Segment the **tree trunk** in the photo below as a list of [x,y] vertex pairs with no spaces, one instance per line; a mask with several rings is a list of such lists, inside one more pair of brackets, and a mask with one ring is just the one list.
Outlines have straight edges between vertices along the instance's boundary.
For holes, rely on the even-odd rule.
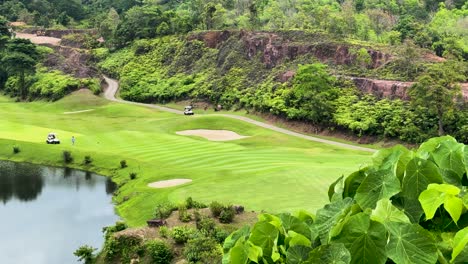
[[444,134],[443,121],[443,115],[442,111],[438,110],[438,134],[439,136],[443,136],[445,133]]
[[22,100],[25,100],[27,95],[27,90],[25,82],[25,74],[23,70],[20,74],[20,78],[19,82],[21,97]]

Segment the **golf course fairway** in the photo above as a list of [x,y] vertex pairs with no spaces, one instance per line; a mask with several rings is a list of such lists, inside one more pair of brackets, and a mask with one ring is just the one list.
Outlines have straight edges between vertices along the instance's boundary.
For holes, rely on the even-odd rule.
[[[184,116],[139,106],[111,102],[93,95],[88,90],[80,90],[56,102],[38,101],[20,104],[9,98],[0,96],[0,159],[5,159],[59,166],[66,166],[93,171],[111,177],[120,187],[114,198],[118,214],[131,226],[140,226],[153,216],[156,203],[167,200],[177,203],[190,196],[195,200],[208,203],[215,200],[223,203],[242,204],[249,210],[275,212],[292,212],[302,208],[314,212],[328,201],[327,192],[329,184],[342,175],[346,175],[358,169],[370,161],[371,153],[318,143],[276,132],[237,120],[220,116],[199,115]],[[181,135],[175,132],[194,129],[225,130],[236,132],[246,138],[227,141],[210,141],[202,137]],[[150,188],[149,183],[172,179],[191,179],[188,183],[168,188]],[[55,132],[62,143],[58,145],[49,145],[45,143],[48,132]],[[74,160],[69,164],[65,164],[62,157],[64,149],[70,151]],[[91,156],[92,164],[84,165],[84,156]],[[120,160],[126,160],[128,167],[120,169]],[[20,153],[13,154],[13,146],[19,147]],[[77,139],[74,146],[70,140],[73,135]],[[136,179],[130,179],[129,173],[136,173]]]

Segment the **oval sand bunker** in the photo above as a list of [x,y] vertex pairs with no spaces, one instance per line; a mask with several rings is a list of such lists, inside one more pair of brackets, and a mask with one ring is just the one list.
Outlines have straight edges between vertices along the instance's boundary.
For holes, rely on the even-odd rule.
[[158,182],[149,183],[148,186],[154,188],[166,188],[180,185],[191,182],[193,181],[190,179],[170,179],[172,180],[156,181]]
[[247,138],[247,136],[243,136],[236,133],[232,131],[224,130],[211,130],[201,129],[198,129],[194,130],[189,130],[179,131],[175,133],[179,135],[194,136],[199,136],[207,139],[213,141],[226,141]]

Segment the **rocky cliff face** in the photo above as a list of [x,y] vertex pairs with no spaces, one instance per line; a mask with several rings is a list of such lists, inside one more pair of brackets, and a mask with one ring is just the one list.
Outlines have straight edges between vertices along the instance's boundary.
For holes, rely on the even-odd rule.
[[410,86],[414,84],[414,82],[403,82],[387,80],[379,80],[364,78],[351,77],[351,79],[360,90],[365,93],[369,93],[373,94],[379,98],[399,99],[408,100],[409,98],[407,94],[407,90]]
[[[370,93],[380,98],[399,99],[408,100],[407,89],[415,82],[402,82],[390,80],[379,80],[364,78],[350,77],[351,79],[360,90],[365,93]],[[468,101],[468,83],[462,83],[461,86],[461,90],[464,101]]]
[[65,73],[70,74],[78,78],[83,78],[98,77],[99,75],[98,71],[93,67],[89,65],[90,56],[87,51],[65,46],[46,45],[52,48],[55,52],[49,55],[44,63],[44,65],[50,68],[55,69],[61,70]]
[[[351,44],[341,43],[331,40],[327,37],[317,33],[306,33],[301,31],[271,32],[227,31],[210,31],[198,33],[194,33],[188,36],[188,40],[198,40],[204,42],[205,46],[215,49],[222,49],[225,42],[233,38],[242,42],[245,56],[249,59],[255,59],[259,57],[264,66],[269,69],[273,68],[286,60],[293,60],[303,55],[310,55],[325,63],[329,63],[337,65],[353,65],[356,60],[356,56],[351,50]],[[405,82],[390,80],[380,80],[365,78],[349,77],[362,92],[371,93],[380,98],[401,99],[408,100],[407,89],[415,83],[411,82]],[[390,54],[374,49],[366,48],[371,59],[368,68],[373,69],[377,68],[389,62],[392,58]],[[292,71],[287,71],[277,77],[279,81],[284,82],[288,81],[296,74]],[[432,54],[424,54],[423,57],[429,61],[436,62],[443,60]],[[462,85],[462,92],[465,101],[468,101],[468,83]]]
[[[244,46],[245,54],[250,60],[259,55],[261,60],[266,68],[272,68],[276,66],[284,60],[293,60],[302,55],[312,55],[323,62],[339,65],[351,65],[356,60],[356,56],[351,52],[349,44],[335,42],[327,37],[317,33],[307,33],[300,31],[276,32],[226,31],[210,31],[208,32],[196,33],[189,35],[188,40],[196,40],[203,41],[207,47],[214,48],[219,48],[221,44],[231,38],[236,38],[242,41]],[[371,61],[368,68],[376,68],[386,63],[391,59],[391,55],[380,51],[367,48]]]

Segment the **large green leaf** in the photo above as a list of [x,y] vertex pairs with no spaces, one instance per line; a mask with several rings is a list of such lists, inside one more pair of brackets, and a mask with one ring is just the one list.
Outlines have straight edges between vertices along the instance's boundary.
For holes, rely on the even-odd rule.
[[279,233],[278,229],[273,225],[268,222],[262,221],[264,222],[257,222],[252,229],[249,241],[253,244],[260,247],[263,252],[263,256],[268,257],[272,257],[276,251],[276,243]]
[[267,222],[275,226],[280,232],[284,233],[284,231],[282,227],[282,222],[279,216],[277,216],[272,214],[265,213],[258,215],[258,219],[261,223],[262,221]]
[[242,237],[248,238],[247,237],[250,233],[250,228],[249,226],[245,226],[240,229],[239,229],[232,233],[226,238],[224,242],[223,247],[224,252],[228,252],[229,250],[230,249],[235,246],[237,241]]
[[462,251],[466,250],[468,243],[468,227],[465,227],[465,228],[457,232],[455,236],[453,244],[454,244],[453,249],[451,262],[455,261]]
[[329,245],[322,245],[312,251],[306,263],[309,264],[346,264],[350,263],[351,259],[350,253],[346,247],[341,243],[333,243]]
[[257,261],[263,256],[263,252],[261,248],[255,245],[249,241],[247,241],[248,251],[248,259],[249,259],[255,262],[259,262]]
[[386,227],[389,222],[397,222],[410,223],[410,222],[409,218],[405,215],[406,214],[394,206],[392,204],[390,200],[386,199],[382,199],[380,200],[379,200],[376,207],[372,212],[371,216],[371,220],[379,222],[385,225]]
[[397,176],[401,183],[402,182],[405,175],[406,169],[407,166],[410,161],[415,158],[416,155],[414,151],[405,150],[407,151],[403,153],[402,154],[399,159],[398,162],[396,173]]
[[429,160],[425,160],[420,158],[413,158],[407,165],[406,170],[406,174],[403,180],[402,187],[402,195],[404,199],[404,208],[406,213],[410,218],[412,222],[417,223],[423,213],[421,206],[418,200],[420,193],[424,191],[430,183],[442,183],[442,177],[435,163]]
[[465,171],[465,166],[463,162],[463,149],[464,145],[455,141],[448,140],[440,143],[436,148],[432,154],[433,158],[436,163],[440,168],[454,171],[458,176],[461,179]]
[[344,182],[343,180],[344,176],[342,176],[339,178],[329,186],[328,193],[329,201],[332,202],[334,201],[343,199]]
[[392,223],[388,223],[387,227],[389,232],[389,241],[386,247],[388,257],[392,259],[397,264],[429,264],[436,263],[438,256],[435,242],[431,234],[426,230],[417,224],[400,223],[394,222]]
[[295,215],[300,221],[305,223],[305,224],[309,226],[312,225],[315,220],[315,215],[312,214],[304,210],[299,210]]
[[364,179],[366,178],[367,172],[370,169],[366,167],[366,168],[361,169],[349,175],[345,180],[344,190],[343,193],[343,197],[352,197],[352,199],[355,195],[357,190],[361,184]]
[[403,146],[397,145],[391,148],[380,150],[374,154],[373,159],[372,157],[374,167],[378,168],[378,170],[386,170],[388,169],[393,171],[397,177],[401,180],[403,176],[406,165],[412,157],[414,153]]
[[351,263],[358,263],[381,264],[385,263],[387,258],[385,248],[387,241],[387,237],[385,228],[381,223],[370,220],[370,216],[364,213],[360,213],[351,217],[351,218],[345,225],[341,233],[333,242],[342,242],[352,255]]
[[463,160],[465,167],[465,172],[468,177],[468,148],[466,144],[463,149],[464,149],[463,154]]
[[286,263],[289,264],[300,264],[305,263],[309,256],[309,254],[312,250],[312,248],[311,247],[303,246],[294,246],[289,248],[288,248],[286,256]]
[[229,253],[229,262],[227,263],[238,264],[243,264],[248,263],[248,249],[246,244],[241,244],[234,246]]
[[312,246],[312,242],[308,238],[301,234],[297,233],[293,231],[289,231],[288,234],[288,236],[285,243],[287,246],[294,246],[299,245],[311,247]]
[[386,169],[388,170],[369,171],[367,176],[362,182],[356,192],[355,198],[357,203],[360,205],[363,210],[367,208],[374,208],[379,200],[385,198],[389,199],[394,195],[400,192],[400,182],[391,169]]
[[437,209],[443,204],[445,209],[451,216],[455,223],[457,223],[459,219],[464,208],[463,200],[458,197],[458,194],[461,192],[459,188],[455,186],[446,184],[430,184],[427,189],[428,190],[423,191],[419,197],[420,202],[428,220],[433,218]]
[[439,169],[441,174],[443,178],[444,183],[455,185],[461,187],[462,187],[462,180],[459,175],[455,172],[449,169]]
[[283,228],[285,229],[285,233],[288,233],[289,231],[293,231],[297,233],[301,234],[308,238],[310,240],[316,239],[314,235],[313,237],[311,230],[307,224],[296,217],[291,215],[288,213],[283,213],[279,215],[280,220],[281,218]]
[[430,153],[434,152],[437,147],[438,146],[443,142],[447,141],[456,142],[456,141],[453,137],[449,136],[441,136],[443,137],[438,137],[432,138],[421,144],[418,150],[418,154],[422,157],[425,152]]
[[342,221],[348,214],[351,210],[353,204],[353,200],[348,197],[343,200],[328,204],[324,206],[324,208],[317,210],[316,220],[312,226],[318,233],[322,244],[328,244],[330,237],[330,230],[336,225]]

